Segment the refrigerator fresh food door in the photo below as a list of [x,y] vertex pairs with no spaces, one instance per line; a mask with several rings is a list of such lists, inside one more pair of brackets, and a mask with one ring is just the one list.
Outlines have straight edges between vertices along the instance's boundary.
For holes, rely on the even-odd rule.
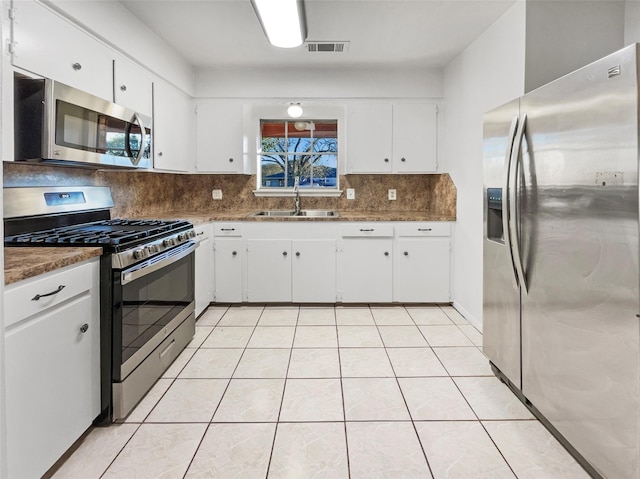
[[528,290],[522,297],[522,393],[603,477],[637,479],[640,475],[639,459],[640,415],[639,388],[640,368],[638,302],[638,107],[636,49],[634,45],[530,93],[521,99],[522,116],[527,115],[521,147],[522,195],[522,254]]
[[515,228],[516,216],[508,214],[518,205],[509,203],[509,195],[514,186],[508,184],[509,178],[513,179],[514,170],[509,170],[513,163],[512,155],[519,115],[519,99],[486,114],[484,118],[484,195],[483,282],[483,351],[497,368],[517,387],[521,388],[520,291],[513,255],[513,241],[517,241]]

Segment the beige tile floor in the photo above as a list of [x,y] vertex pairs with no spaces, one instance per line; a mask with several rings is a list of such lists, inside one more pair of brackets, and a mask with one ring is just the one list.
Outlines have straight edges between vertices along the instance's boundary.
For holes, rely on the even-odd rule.
[[93,430],[53,477],[59,478],[333,478],[459,478],[463,479],[532,478],[564,479],[589,477],[546,430],[494,376],[480,349],[482,335],[450,306],[400,307],[214,306],[198,320],[195,338],[123,424]]

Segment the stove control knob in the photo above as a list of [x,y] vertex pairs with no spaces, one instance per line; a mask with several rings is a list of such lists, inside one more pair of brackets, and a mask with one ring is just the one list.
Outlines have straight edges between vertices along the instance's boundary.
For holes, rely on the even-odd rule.
[[155,244],[148,246],[148,250],[150,254],[155,254],[159,252],[159,246]]
[[147,257],[148,256],[148,252],[145,247],[134,251],[133,254],[134,258],[140,260],[138,259],[143,259]]
[[179,233],[177,237],[178,241],[181,242],[186,241],[188,238],[188,234],[183,232],[184,233]]
[[188,234],[189,234],[189,238],[194,238],[196,237],[196,233],[195,230],[190,230]]
[[163,245],[166,247],[170,247],[175,245],[175,240],[172,238],[168,238],[163,240]]

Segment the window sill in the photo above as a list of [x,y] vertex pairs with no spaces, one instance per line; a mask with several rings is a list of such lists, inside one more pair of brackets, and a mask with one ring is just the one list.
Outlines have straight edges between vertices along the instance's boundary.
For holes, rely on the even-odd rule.
[[[338,197],[342,195],[343,190],[310,189],[299,189],[299,197]],[[259,197],[294,197],[295,195],[292,189],[266,189],[253,190],[254,196]]]

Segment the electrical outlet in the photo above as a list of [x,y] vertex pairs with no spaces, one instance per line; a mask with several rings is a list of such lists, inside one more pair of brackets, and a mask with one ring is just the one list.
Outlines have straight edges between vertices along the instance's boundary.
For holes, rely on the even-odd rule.
[[388,200],[396,200],[396,189],[389,189],[388,192]]
[[354,200],[355,198],[355,189],[353,188],[347,188],[346,193],[346,198],[349,200]]
[[215,200],[222,200],[222,190],[218,189],[214,189],[213,191],[212,189],[212,198]]

